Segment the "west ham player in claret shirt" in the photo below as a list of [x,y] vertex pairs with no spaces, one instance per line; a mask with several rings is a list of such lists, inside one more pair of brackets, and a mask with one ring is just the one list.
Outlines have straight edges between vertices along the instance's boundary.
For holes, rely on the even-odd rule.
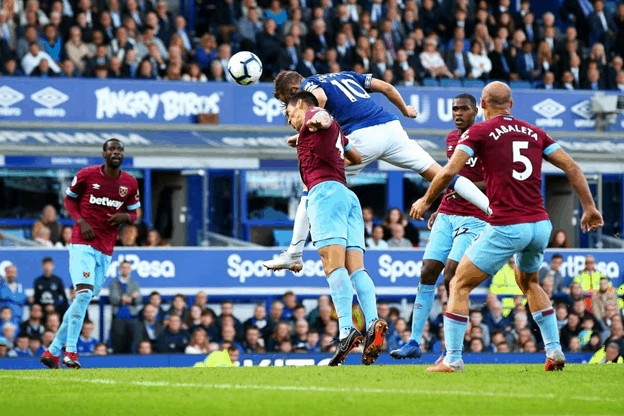
[[541,189],[542,181],[542,158],[563,170],[579,197],[583,210],[580,226],[584,232],[592,231],[604,225],[603,218],[596,208],[584,175],[577,163],[542,130],[510,115],[513,104],[510,87],[501,82],[492,82],[483,89],[481,103],[486,121],[476,124],[463,134],[450,161],[435,177],[425,195],[413,204],[410,215],[419,220],[442,189],[446,187],[471,157],[478,156],[483,164],[485,182],[493,213],[488,219],[489,223],[473,242],[464,255],[451,282],[448,307],[444,317],[444,329],[447,351],[444,360],[427,369],[428,372],[454,372],[463,370],[462,349],[469,314],[469,295],[472,289],[497,272],[511,255],[515,255],[519,274],[517,281],[528,301],[528,305],[543,337],[546,350],[546,371],[561,371],[565,364],[565,357],[561,349],[556,317],[549,298],[539,284],[537,275],[552,229],[547,213],[543,206]]
[[[408,343],[390,353],[394,359],[421,358],[420,344],[425,324],[430,314],[434,299],[436,287],[435,283],[444,268],[444,282],[448,293],[449,285],[461,258],[469,245],[486,225],[487,217],[485,213],[475,206],[462,198],[457,199],[449,188],[437,212],[433,213],[427,223],[432,232],[424,254],[420,281],[413,311],[411,337]],[[448,134],[446,140],[447,158],[451,159],[462,134],[475,123],[477,112],[476,100],[474,96],[464,93],[455,97],[452,104],[452,114],[456,129]],[[469,159],[459,173],[463,177],[485,189],[481,160],[475,156]]]
[[310,229],[313,242],[320,255],[330,288],[331,296],[337,311],[340,334],[336,352],[328,364],[332,367],[342,363],[350,351],[362,341],[363,335],[352,326],[352,278],[358,278],[356,289],[368,328],[362,361],[366,365],[372,364],[379,356],[388,327],[386,321],[378,319],[374,284],[364,268],[364,224],[361,207],[357,196],[347,188],[345,173],[345,156],[350,163],[361,163],[361,155],[348,141],[337,122],[323,109],[318,107],[318,101],[312,93],[302,91],[293,95],[287,102],[286,113],[289,124],[298,131],[297,151],[301,177],[308,191],[307,210],[310,220]]
[[51,345],[41,358],[41,362],[50,368],[59,368],[59,355],[64,344],[66,346],[62,364],[71,368],[81,368],[77,355],[77,345],[87,308],[93,296],[98,295],[104,283],[113,252],[120,224],[135,222],[137,217],[136,209],[140,207],[138,184],[134,177],[120,169],[124,156],[124,146],[119,140],[111,139],[104,143],[102,155],[106,163],[79,170],[66,192],[65,207],[75,221],[70,248],[70,274],[76,293],[75,299],[64,316],[63,321]]

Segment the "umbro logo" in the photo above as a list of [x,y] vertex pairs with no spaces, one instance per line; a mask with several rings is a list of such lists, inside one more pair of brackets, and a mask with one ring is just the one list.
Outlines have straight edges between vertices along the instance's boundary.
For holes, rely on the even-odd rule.
[[560,104],[554,100],[549,98],[536,104],[532,108],[532,110],[537,113],[546,118],[551,119],[559,115],[565,111],[566,107]]
[[452,152],[453,148],[453,146],[449,145],[447,149],[448,152]]
[[96,190],[100,189],[100,185],[96,183],[94,184],[93,185],[93,189]]
[[67,95],[51,87],[47,87],[31,95],[30,98],[34,101],[49,109],[53,108],[67,101],[69,98]]
[[577,104],[572,107],[571,106],[571,111],[579,116],[588,120],[592,118],[593,114],[592,113],[590,100],[583,100]]
[[24,99],[24,95],[17,91],[7,86],[2,86],[0,89],[0,107],[7,108],[23,100]]

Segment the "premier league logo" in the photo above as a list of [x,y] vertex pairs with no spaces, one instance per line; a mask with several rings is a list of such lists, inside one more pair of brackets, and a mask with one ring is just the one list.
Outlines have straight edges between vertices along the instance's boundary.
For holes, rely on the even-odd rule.
[[128,192],[128,188],[124,186],[120,186],[119,189],[119,193],[121,197],[125,197],[126,196]]

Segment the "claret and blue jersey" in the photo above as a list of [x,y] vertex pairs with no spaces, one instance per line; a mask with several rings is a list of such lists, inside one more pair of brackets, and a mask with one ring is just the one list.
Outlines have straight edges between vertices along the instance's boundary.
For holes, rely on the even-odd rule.
[[370,96],[372,78],[372,74],[361,74],[346,71],[338,73],[315,75],[304,80],[300,85],[300,89],[310,92],[317,88],[322,88],[327,98],[325,108],[339,124],[346,136],[354,131],[367,127],[383,124],[398,119],[397,117],[376,103]]

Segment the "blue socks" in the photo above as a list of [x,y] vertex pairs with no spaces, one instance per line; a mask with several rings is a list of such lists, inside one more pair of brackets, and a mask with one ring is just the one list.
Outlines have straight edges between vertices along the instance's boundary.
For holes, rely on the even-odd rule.
[[341,340],[347,336],[353,327],[352,314],[353,291],[347,270],[344,268],[339,268],[335,270],[327,277],[332,297],[338,317],[338,321],[340,333],[339,337]]
[[76,352],[78,338],[79,338],[88,306],[93,296],[93,291],[86,289],[88,290],[82,290],[76,293],[76,296],[74,301],[66,313],[66,316],[69,315],[68,322],[66,352]]
[[69,323],[70,311],[71,305],[64,315],[62,323],[58,330],[52,343],[50,344],[49,349],[50,353],[55,356],[59,356],[61,352],[63,346],[67,340],[67,334]]
[[376,299],[374,283],[365,269],[361,269],[354,272],[350,277],[352,283],[357,293],[358,299],[362,309],[366,323],[366,329],[368,329],[373,322],[378,319]]
[[446,348],[446,355],[444,362],[448,364],[451,364],[462,358],[462,349],[469,316],[460,315],[447,312],[444,316],[444,329]]
[[420,283],[414,306],[412,322],[412,328],[411,339],[420,344],[425,324],[431,311],[434,299],[436,287],[435,285],[427,285]]
[[539,327],[542,335],[547,355],[548,355],[555,350],[561,350],[561,347],[557,321],[554,309],[552,307],[548,307],[533,314],[532,315]]

